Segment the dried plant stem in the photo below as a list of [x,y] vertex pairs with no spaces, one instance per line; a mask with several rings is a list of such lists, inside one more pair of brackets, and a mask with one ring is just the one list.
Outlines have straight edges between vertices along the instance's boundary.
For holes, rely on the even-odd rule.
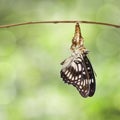
[[34,24],[40,24],[53,23],[55,24],[60,23],[76,23],[77,22],[87,24],[95,24],[102,25],[109,26],[117,28],[120,28],[120,25],[113,24],[100,22],[88,21],[41,21],[35,22],[36,21],[32,22],[26,22],[14,24],[5,25],[1,25],[0,28],[7,28],[12,27],[25,25]]

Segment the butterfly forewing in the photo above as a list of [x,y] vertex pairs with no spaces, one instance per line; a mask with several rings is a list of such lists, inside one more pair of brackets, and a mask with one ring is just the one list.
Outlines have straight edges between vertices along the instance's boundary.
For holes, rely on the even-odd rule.
[[87,78],[87,74],[85,70],[85,66],[83,64],[83,57],[80,58],[79,56],[75,61],[76,64],[78,69],[76,70],[78,71],[77,74],[78,78],[77,76],[78,80],[77,78],[74,85],[78,90],[79,92],[83,97],[87,97],[89,94],[90,87],[89,82]]

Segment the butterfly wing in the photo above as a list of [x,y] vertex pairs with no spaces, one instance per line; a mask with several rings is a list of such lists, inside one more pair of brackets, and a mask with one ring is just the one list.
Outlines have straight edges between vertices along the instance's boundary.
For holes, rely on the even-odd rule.
[[86,97],[90,96],[90,97],[94,95],[96,85],[95,80],[94,72],[91,64],[89,60],[86,55],[85,53],[84,55],[82,55],[78,57],[70,57],[64,61],[62,63],[63,67],[61,71],[61,77],[65,83],[71,84],[75,87],[76,87],[79,92],[82,95],[80,96]]
[[[80,96],[87,97],[88,97],[90,93],[90,85],[91,87],[89,80],[89,73],[87,69],[87,65],[86,67],[87,62],[88,62],[86,58],[85,59],[84,61],[84,57],[80,56],[78,57],[70,59],[72,60],[65,59],[67,60],[65,61],[61,64],[64,66],[64,65],[67,67],[62,67],[64,68],[61,71],[61,78],[63,78],[64,82],[70,84],[71,84],[76,87],[79,92],[82,95]],[[66,63],[66,61],[69,61],[71,63],[67,66],[65,65]],[[86,62],[86,63],[83,62],[87,61]]]
[[96,87],[95,75],[94,74],[93,68],[89,60],[85,54],[83,58],[84,58],[84,63],[86,67],[87,71],[89,75],[89,79],[90,89],[89,95],[90,97],[94,95]]

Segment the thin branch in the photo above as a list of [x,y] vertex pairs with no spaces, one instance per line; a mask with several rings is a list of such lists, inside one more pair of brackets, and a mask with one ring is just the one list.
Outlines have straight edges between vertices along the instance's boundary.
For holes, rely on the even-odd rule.
[[100,22],[88,21],[41,21],[35,22],[36,21],[32,22],[26,22],[14,24],[5,25],[1,25],[0,28],[7,28],[12,27],[25,25],[34,24],[40,24],[53,23],[55,24],[60,23],[76,23],[77,22],[87,24],[95,24],[102,25],[109,26],[117,28],[120,28],[120,25],[113,24]]

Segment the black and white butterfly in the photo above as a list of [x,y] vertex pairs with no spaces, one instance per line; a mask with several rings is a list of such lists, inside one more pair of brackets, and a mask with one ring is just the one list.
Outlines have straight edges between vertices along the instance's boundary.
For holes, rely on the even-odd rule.
[[62,69],[60,73],[61,73],[61,78],[63,78],[64,82],[70,84],[71,84],[75,87],[76,87],[80,94],[84,97],[88,97],[88,96],[90,97],[94,95],[96,87],[95,78],[94,72],[91,64],[87,56],[87,53],[79,54],[72,53],[74,54],[72,55],[61,63],[62,67]]

